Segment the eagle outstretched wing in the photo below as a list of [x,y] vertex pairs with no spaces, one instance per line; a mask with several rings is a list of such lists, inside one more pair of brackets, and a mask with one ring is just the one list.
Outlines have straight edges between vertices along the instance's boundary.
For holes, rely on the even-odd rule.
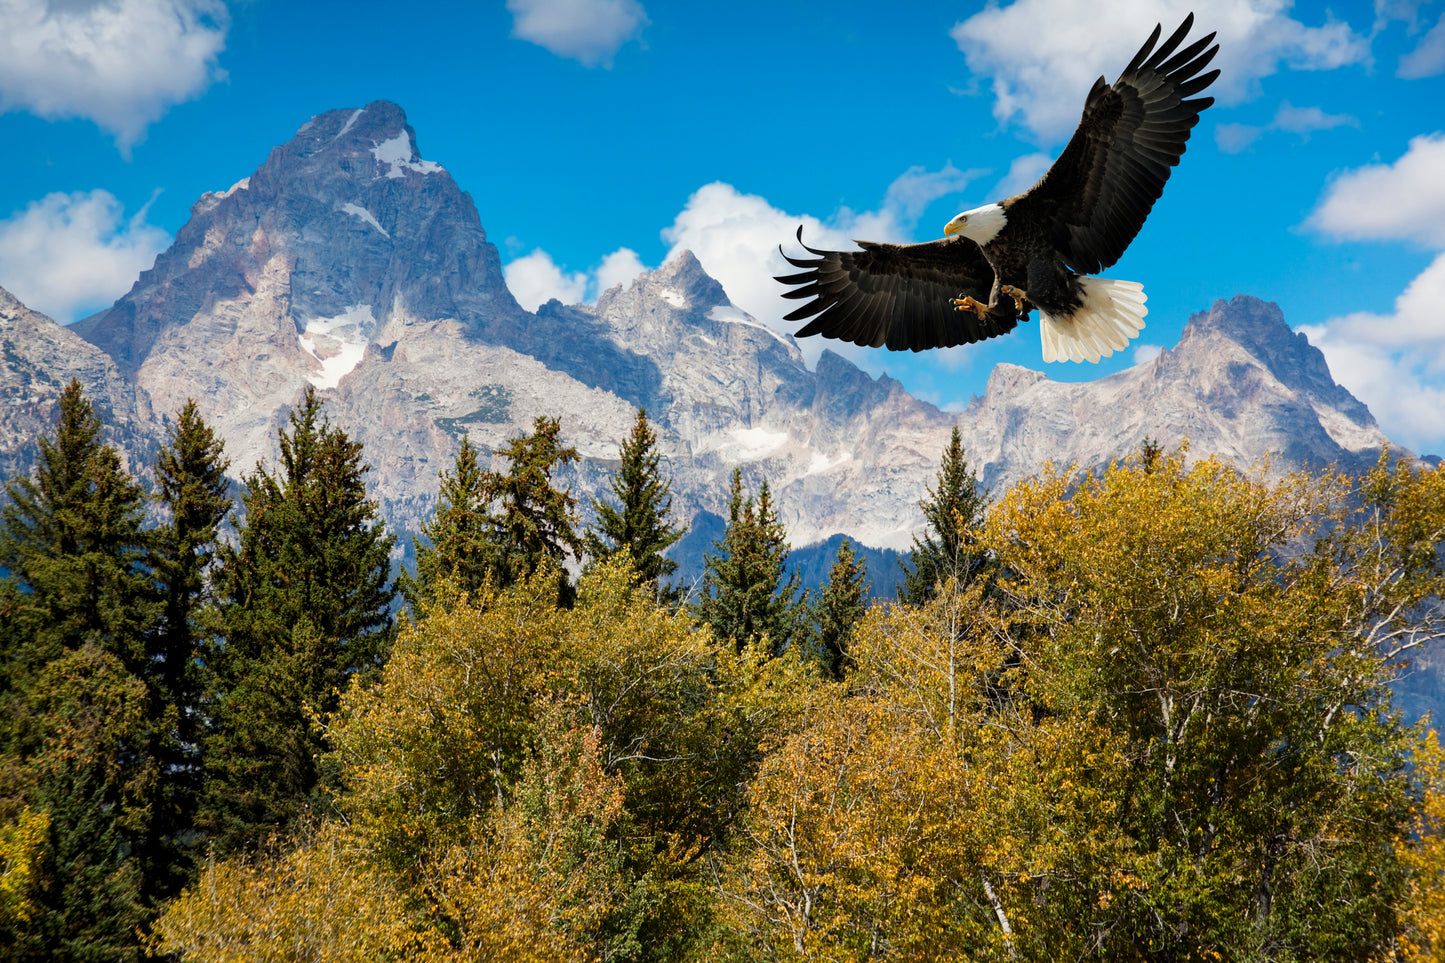
[[[980,341],[1009,332],[1018,324],[1011,307],[1005,314],[991,314],[980,320],[971,312],[954,310],[951,298],[969,296],[987,302],[995,274],[977,245],[963,237],[912,244],[898,244],[858,241],[863,250],[854,252],[823,251],[803,246],[814,258],[783,257],[803,272],[776,277],[783,284],[802,285],[782,294],[788,299],[814,298],[784,317],[790,322],[813,318],[796,336],[805,337],[817,334],[865,346],[918,351]],[[798,241],[802,244],[802,227],[798,227]]]
[[1194,21],[1191,13],[1171,36],[1155,50],[1162,29],[1158,26],[1111,87],[1100,77],[1089,94],[1079,126],[1059,158],[1031,189],[1011,200],[1009,217],[1028,215],[1053,218],[1050,240],[1076,274],[1095,274],[1115,263],[1138,233],[1183,153],[1201,111],[1213,103],[1213,98],[1186,99],[1206,88],[1220,73],[1216,70],[1201,74],[1220,48],[1210,46],[1214,32],[1179,50]]

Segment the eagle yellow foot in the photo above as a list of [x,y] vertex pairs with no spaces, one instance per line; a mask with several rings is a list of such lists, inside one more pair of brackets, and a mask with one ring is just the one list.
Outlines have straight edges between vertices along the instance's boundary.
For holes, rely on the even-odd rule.
[[952,299],[952,303],[957,311],[968,310],[973,312],[980,321],[984,320],[987,310],[987,306],[980,303],[970,296],[959,299]]
[[1027,295],[1024,291],[1012,285],[1005,284],[1000,286],[1000,292],[1009,297],[1013,300],[1017,311],[1021,313],[1025,311],[1023,302]]

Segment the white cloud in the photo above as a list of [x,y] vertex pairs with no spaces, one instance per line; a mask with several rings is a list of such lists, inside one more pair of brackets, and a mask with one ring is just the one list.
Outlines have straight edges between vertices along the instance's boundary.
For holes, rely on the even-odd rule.
[[1360,127],[1359,119],[1347,114],[1328,114],[1318,107],[1297,108],[1285,100],[1277,112],[1272,125],[1276,129],[1301,135],[1307,138],[1310,132],[1333,129],[1344,126]]
[[672,245],[668,260],[687,248],[697,256],[706,272],[720,282],[732,303],[776,331],[790,333],[798,326],[781,318],[797,304],[780,298],[783,287],[773,280],[774,276],[797,271],[780,256],[779,245],[784,243],[793,254],[800,254],[794,233],[802,223],[804,242],[815,247],[847,250],[853,248],[844,228],[826,226],[815,217],[791,214],[774,207],[763,197],[741,193],[731,185],[719,182],[706,185],[692,195],[671,226],[662,231],[662,237]]
[[1269,125],[1255,126],[1233,123],[1219,124],[1215,130],[1216,143],[1225,153],[1239,153],[1246,149],[1267,132],[1280,131],[1297,134],[1307,142],[1311,133],[1345,126],[1360,127],[1358,119],[1348,114],[1329,114],[1317,107],[1295,107],[1284,100]]
[[25,110],[47,119],[78,117],[89,119],[113,134],[123,154],[142,139],[146,128],[174,105],[197,97],[213,82],[225,77],[216,62],[224,46],[230,18],[221,0],[75,0],[63,4],[41,0],[0,0],[0,110]]
[[636,0],[507,0],[507,8],[514,16],[513,36],[538,45],[561,57],[576,60],[588,67],[599,66],[611,68],[613,58],[622,45],[637,35],[649,22],[644,9]]
[[1017,157],[1012,161],[1008,172],[996,186],[992,196],[1002,198],[1008,197],[1028,189],[1034,185],[1052,165],[1053,159],[1050,155],[1042,153],[1030,153]]
[[507,286],[521,307],[532,312],[551,298],[555,298],[565,304],[574,304],[583,301],[588,281],[586,273],[578,272],[567,274],[553,262],[552,257],[540,248],[527,255],[516,259],[505,266],[504,275]]
[[[1168,35],[1195,5],[1193,0],[1118,0],[1109,4],[1080,3],[1075,0],[1018,0],[1006,7],[991,3],[982,11],[955,25],[950,33],[974,75],[992,77],[995,116],[1001,124],[1020,123],[1043,143],[1065,139],[1077,123],[1086,93],[1100,74],[1112,82],[1147,37],[1139,25],[1161,23]],[[1210,66],[1223,72],[1207,94],[1235,103],[1257,95],[1260,79],[1281,69],[1324,70],[1369,61],[1369,42],[1341,21],[1329,19],[1320,27],[1309,27],[1287,16],[1289,0],[1219,0],[1197,19],[1191,38],[1216,30],[1221,51]]]
[[1133,351],[1133,364],[1138,365],[1152,362],[1161,355],[1164,350],[1162,346],[1155,344],[1146,344],[1138,344]]
[[[1445,360],[1445,253],[1441,253],[1395,300],[1393,313],[1356,312],[1300,328],[1324,353],[1335,378],[1368,405],[1389,437],[1419,451],[1440,453],[1445,443]],[[1307,224],[1339,238],[1421,242],[1437,250],[1445,249],[1445,186],[1437,173],[1445,167],[1445,133],[1413,138],[1405,154],[1392,164],[1372,164],[1335,177]]]
[[1415,49],[1401,58],[1397,70],[1397,77],[1404,79],[1420,79],[1435,76],[1445,72],[1445,14],[1442,14],[1440,21],[1423,37]]
[[0,284],[30,307],[65,324],[110,303],[130,289],[139,274],[153,266],[156,255],[171,243],[166,231],[144,222],[149,205],[125,221],[121,203],[107,191],[95,190],[88,193],[53,193],[0,222]]
[[1324,354],[1335,379],[1366,403],[1389,437],[1422,453],[1443,453],[1445,447],[1445,363],[1445,314],[1440,307],[1445,301],[1445,254],[1438,255],[1395,301],[1393,314],[1353,313],[1316,325],[1299,327]]
[[1267,128],[1262,126],[1248,125],[1236,123],[1224,123],[1216,126],[1215,131],[1216,144],[1224,153],[1235,154],[1240,153],[1248,149],[1263,135]]
[[1373,164],[1339,175],[1329,185],[1324,198],[1307,221],[1309,226],[1340,238],[1380,240],[1412,240],[1436,248],[1445,248],[1445,178],[1440,177],[1445,168],[1445,132],[1412,138],[1406,153],[1393,164]]
[[599,295],[614,286],[627,284],[646,270],[637,252],[624,247],[604,257],[595,274],[595,290]]
[[1374,5],[1376,20],[1374,27],[1376,31],[1384,29],[1390,22],[1398,20],[1407,23],[1413,33],[1417,25],[1419,8],[1424,3],[1432,2],[1430,0],[1375,0]]

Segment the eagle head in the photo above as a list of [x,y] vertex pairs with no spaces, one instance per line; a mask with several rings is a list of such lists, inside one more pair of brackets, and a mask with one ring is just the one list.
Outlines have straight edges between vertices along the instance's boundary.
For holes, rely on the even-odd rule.
[[947,223],[944,229],[945,236],[960,234],[983,247],[995,238],[1007,222],[1007,217],[1001,205],[992,204],[960,213]]

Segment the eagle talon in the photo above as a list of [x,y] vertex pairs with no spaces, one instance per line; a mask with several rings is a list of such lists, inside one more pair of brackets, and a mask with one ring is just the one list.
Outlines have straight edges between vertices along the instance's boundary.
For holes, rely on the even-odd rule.
[[960,299],[956,298],[951,300],[957,311],[968,310],[973,312],[980,321],[984,320],[987,311],[987,307],[969,296]]
[[1027,293],[1012,285],[1005,284],[1000,286],[1000,292],[1009,297],[1014,301],[1016,311],[1022,314],[1025,310],[1023,302],[1027,297]]

